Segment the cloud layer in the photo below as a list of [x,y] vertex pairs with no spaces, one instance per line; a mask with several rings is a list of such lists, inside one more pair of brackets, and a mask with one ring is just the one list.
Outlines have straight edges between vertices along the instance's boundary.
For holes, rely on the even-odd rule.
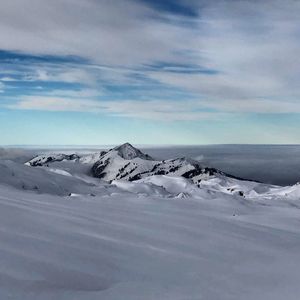
[[195,1],[175,0],[161,1],[116,0],[112,1],[80,0],[11,0],[1,4],[0,17],[0,60],[3,67],[0,74],[1,107],[16,110],[62,111],[95,113],[139,119],[177,121],[220,120],[245,114],[300,114],[300,108],[300,55],[300,2],[291,0],[254,1],[238,0]]

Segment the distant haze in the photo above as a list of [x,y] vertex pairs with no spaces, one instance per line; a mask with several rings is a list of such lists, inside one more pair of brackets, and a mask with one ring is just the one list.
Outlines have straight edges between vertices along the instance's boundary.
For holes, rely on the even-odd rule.
[[210,146],[191,146],[156,148],[145,149],[147,153],[155,157],[164,159],[181,156],[185,156],[200,160],[206,165],[220,169],[223,171],[239,177],[260,181],[266,183],[281,185],[290,185],[294,184],[300,180],[300,145],[212,145]]

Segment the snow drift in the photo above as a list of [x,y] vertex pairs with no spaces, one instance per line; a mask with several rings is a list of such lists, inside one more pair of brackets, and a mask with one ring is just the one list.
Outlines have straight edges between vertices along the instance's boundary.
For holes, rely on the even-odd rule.
[[[71,299],[97,300],[124,299],[136,300],[165,299],[179,300],[183,299],[262,300],[298,300],[300,292],[299,280],[300,274],[300,240],[299,229],[300,207],[300,185],[281,187],[235,178],[215,169],[205,167],[185,158],[172,160],[158,161],[129,145],[125,145],[100,153],[72,156],[65,154],[39,155],[25,165],[7,160],[0,160],[0,299],[30,300]],[[91,169],[102,176],[92,177]]]

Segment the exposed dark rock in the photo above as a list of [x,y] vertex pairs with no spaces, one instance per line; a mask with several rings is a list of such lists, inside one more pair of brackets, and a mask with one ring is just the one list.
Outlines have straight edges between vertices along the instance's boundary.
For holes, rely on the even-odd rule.
[[134,176],[129,178],[129,181],[133,181],[141,179],[141,175],[139,174],[138,174],[134,175]]
[[109,163],[110,160],[108,159],[104,161],[105,162],[101,161],[101,160],[95,163],[92,168],[92,172],[93,176],[97,177],[98,178],[103,178],[106,174],[106,172],[104,172],[105,169]]

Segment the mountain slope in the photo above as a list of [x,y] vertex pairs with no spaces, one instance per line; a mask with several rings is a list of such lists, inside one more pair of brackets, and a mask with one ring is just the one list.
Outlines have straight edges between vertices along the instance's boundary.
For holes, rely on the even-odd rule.
[[[300,211],[295,202],[266,200],[246,201],[231,195],[208,193],[194,185],[189,186],[187,179],[180,177],[152,176],[145,179],[144,183],[120,181],[129,192],[107,194],[107,188],[93,198],[88,195],[66,197],[36,193],[15,189],[0,184],[0,299],[27,300],[78,300],[115,300],[119,299],[144,300],[220,299],[225,300],[298,300],[300,292],[300,244],[299,225]],[[171,191],[187,190],[190,194],[190,188],[203,193],[201,197],[184,199],[184,193],[174,198],[163,197],[164,190],[157,187],[162,184]],[[45,169],[20,166],[29,172],[22,175],[26,178],[32,173],[40,175],[35,180],[48,176]],[[53,174],[61,184],[67,183],[57,174]],[[139,194],[128,193],[139,188]],[[1,172],[0,181],[4,179]]]
[[51,168],[44,168],[38,167],[34,168],[21,164],[7,160],[0,160],[0,186],[9,186],[24,191],[22,192],[28,191],[38,193],[62,196],[67,196],[73,194],[83,194],[87,195],[91,194],[95,195],[99,193],[103,193],[103,188],[104,190],[108,184],[100,184],[98,181],[97,185],[91,181],[92,182],[85,181],[59,169],[54,172]]
[[109,181],[121,179],[131,181],[137,180],[154,175],[159,175],[180,176],[191,179],[194,183],[198,184],[201,180],[216,176],[223,176],[233,178],[233,176],[224,173],[219,170],[202,166],[200,163],[194,160],[186,158],[181,158],[165,160],[161,161],[155,160],[148,155],[143,153],[128,143],[126,143],[113,149],[102,155],[98,161],[92,166],[92,174],[96,177]]

